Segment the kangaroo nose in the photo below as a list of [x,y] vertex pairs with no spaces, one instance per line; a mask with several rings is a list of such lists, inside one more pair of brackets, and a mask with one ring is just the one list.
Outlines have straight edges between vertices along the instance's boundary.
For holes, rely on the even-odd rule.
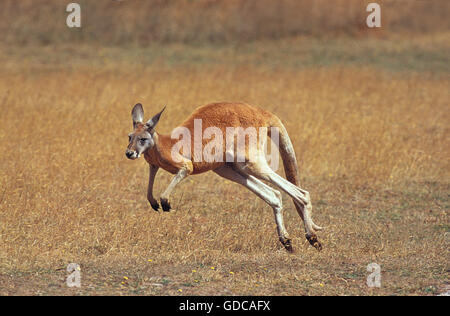
[[126,156],[127,158],[131,158],[133,154],[131,151],[126,151]]

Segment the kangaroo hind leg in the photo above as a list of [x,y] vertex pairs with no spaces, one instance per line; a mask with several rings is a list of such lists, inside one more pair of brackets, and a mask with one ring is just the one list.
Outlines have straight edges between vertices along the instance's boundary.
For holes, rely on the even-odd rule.
[[272,207],[274,213],[279,239],[287,251],[293,252],[292,244],[284,224],[282,212],[282,202],[280,193],[262,182],[253,176],[246,174],[242,174],[237,171],[230,165],[226,165],[214,170],[218,175],[232,181],[242,185],[246,187]]
[[279,188],[290,196],[292,197],[298,213],[303,221],[306,234],[306,238],[310,244],[320,251],[322,247],[316,236],[315,230],[321,230],[321,227],[313,223],[311,216],[312,205],[310,200],[309,193],[293,184],[276,173],[272,170],[265,159],[260,159],[254,163],[247,162],[247,163],[240,164],[240,171],[254,176],[262,180],[268,181]]

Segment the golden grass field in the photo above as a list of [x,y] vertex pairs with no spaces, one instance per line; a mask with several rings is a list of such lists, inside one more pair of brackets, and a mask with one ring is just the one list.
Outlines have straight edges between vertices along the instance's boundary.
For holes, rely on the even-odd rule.
[[[449,154],[449,83],[449,32],[438,32],[433,35],[405,38],[320,40],[302,37],[280,40],[260,40],[243,45],[199,46],[178,43],[153,45],[149,47],[58,46],[3,46],[0,50],[0,107],[0,295],[341,295],[433,295],[449,290]],[[211,173],[190,177],[173,192],[171,212],[154,212],[146,200],[148,168],[144,160],[130,161],[124,155],[132,125],[130,111],[135,103],[142,102],[148,118],[167,105],[157,130],[167,134],[197,106],[216,101],[244,101],[274,112],[285,124],[296,150],[303,187],[311,193],[314,221],[326,229],[318,234],[324,248],[319,254],[304,238],[303,225],[289,198],[283,194],[285,221],[296,252],[288,255],[279,242],[271,208],[248,191]],[[81,264],[82,288],[68,288],[65,283],[67,265],[72,262]],[[374,262],[381,266],[382,288],[367,288],[367,265]],[[162,193],[172,176],[160,170],[155,185],[155,195]]]

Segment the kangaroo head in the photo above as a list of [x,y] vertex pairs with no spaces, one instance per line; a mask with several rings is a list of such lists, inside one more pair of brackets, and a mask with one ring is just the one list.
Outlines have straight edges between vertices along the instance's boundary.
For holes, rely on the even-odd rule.
[[155,128],[165,107],[157,114],[145,123],[143,123],[144,112],[142,105],[139,103],[133,107],[132,111],[132,115],[133,127],[134,131],[129,134],[129,144],[126,150],[126,157],[133,160],[139,158],[142,153],[154,146],[155,142],[154,140]]

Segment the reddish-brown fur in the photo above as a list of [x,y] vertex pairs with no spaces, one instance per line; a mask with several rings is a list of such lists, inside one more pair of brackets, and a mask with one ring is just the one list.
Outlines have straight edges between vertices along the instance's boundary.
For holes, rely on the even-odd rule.
[[[188,128],[191,132],[191,157],[194,157],[194,119],[202,119],[202,132],[209,127],[216,127],[220,129],[225,137],[227,127],[240,127],[244,128],[251,127],[263,127],[278,126],[279,122],[278,118],[269,112],[257,107],[243,103],[213,103],[199,107],[179,126]],[[176,173],[183,163],[174,162],[171,157],[171,150],[178,139],[171,139],[170,135],[157,134],[155,140],[156,146],[145,153],[145,158],[147,162],[158,166],[171,173]],[[197,174],[216,169],[226,162],[198,162],[192,161],[192,166],[188,166],[191,170],[191,174]],[[210,140],[203,140],[203,146]]]

